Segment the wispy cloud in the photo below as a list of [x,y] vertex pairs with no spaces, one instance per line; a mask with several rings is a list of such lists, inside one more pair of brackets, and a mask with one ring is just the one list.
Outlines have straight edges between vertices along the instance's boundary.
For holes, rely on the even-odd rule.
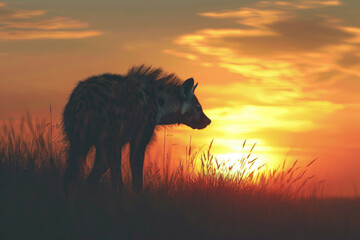
[[46,31],[12,31],[10,32],[0,32],[0,39],[15,40],[21,40],[42,39],[69,39],[84,38],[96,36],[100,35],[100,33],[96,31],[50,31],[52,32]]
[[260,27],[277,21],[292,17],[286,11],[278,10],[272,10],[260,9],[245,7],[238,10],[232,11],[210,12],[199,13],[200,17],[201,16],[220,19],[221,18],[231,18],[236,19],[238,23],[249,26]]
[[60,16],[56,17],[49,17],[46,10],[22,10],[9,7],[4,3],[0,3],[0,40],[19,40],[42,39],[60,39],[85,38],[102,35],[102,31],[89,30],[89,24],[81,21]]
[[0,29],[11,29],[9,28],[18,29],[31,29],[48,30],[69,29],[77,29],[88,28],[90,24],[83,22],[81,22],[77,20],[69,19],[62,17],[53,17],[55,18],[45,19],[38,19],[35,21],[26,21],[28,22],[20,21],[2,21],[1,24],[2,22]]
[[168,49],[164,49],[163,51],[164,53],[172,55],[178,57],[185,58],[189,60],[197,60],[197,56],[193,54],[189,53],[181,52],[176,50]]
[[304,9],[319,8],[337,6],[342,5],[341,1],[333,0],[325,1],[327,0],[321,1],[323,0],[318,1],[314,0],[315,1],[307,0],[300,0],[298,1],[264,1],[258,2],[257,6],[264,7],[278,7],[290,9]]

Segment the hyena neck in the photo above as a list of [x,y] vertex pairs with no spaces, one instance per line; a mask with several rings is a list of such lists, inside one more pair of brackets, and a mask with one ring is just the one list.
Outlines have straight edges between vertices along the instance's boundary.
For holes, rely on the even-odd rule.
[[180,110],[181,106],[180,93],[180,87],[178,86],[164,86],[164,90],[159,93],[158,109],[157,113],[157,117],[156,119],[157,125],[164,125],[175,124],[180,123],[181,112]]

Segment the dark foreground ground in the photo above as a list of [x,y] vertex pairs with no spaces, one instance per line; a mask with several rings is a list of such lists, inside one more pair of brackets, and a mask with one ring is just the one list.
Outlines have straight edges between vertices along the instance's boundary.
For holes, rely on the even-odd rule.
[[76,195],[69,199],[65,197],[61,190],[61,175],[55,171],[48,170],[24,169],[13,165],[1,164],[0,169],[1,196],[0,201],[0,239],[340,239],[360,239],[360,199],[354,199],[283,199],[279,196],[256,193],[234,193],[225,185],[204,185],[201,179],[192,182],[192,186],[186,186],[178,190],[174,189],[170,191],[169,187],[159,187],[155,189],[147,189],[142,194],[136,195],[128,191],[122,195],[109,189],[105,182],[96,193],[88,193],[84,184]]

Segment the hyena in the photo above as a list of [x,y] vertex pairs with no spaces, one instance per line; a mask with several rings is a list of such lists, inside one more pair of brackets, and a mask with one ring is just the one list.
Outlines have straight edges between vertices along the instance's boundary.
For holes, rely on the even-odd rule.
[[126,75],[106,74],[91,77],[78,83],[70,96],[63,113],[63,119],[64,131],[69,141],[70,147],[67,161],[68,165],[64,175],[64,189],[67,193],[69,186],[75,186],[80,175],[80,170],[83,166],[90,147],[95,145],[96,153],[93,169],[87,179],[88,185],[93,187],[97,186],[102,175],[110,168],[112,186],[117,189],[122,189],[123,185],[121,171],[121,149],[126,143],[130,143],[130,165],[132,176],[132,187],[135,192],[141,191],[143,183],[143,166],[145,150],[153,134],[155,125],[184,124],[194,129],[203,129],[212,122],[203,112],[202,108],[194,92],[198,84],[194,85],[194,79],[190,78],[183,82],[174,74],[167,74],[161,69],[142,65],[132,67]]

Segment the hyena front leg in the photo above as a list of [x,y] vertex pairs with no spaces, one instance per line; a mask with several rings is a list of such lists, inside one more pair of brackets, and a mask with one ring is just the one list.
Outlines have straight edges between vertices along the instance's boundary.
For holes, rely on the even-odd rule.
[[93,190],[96,189],[99,183],[101,178],[103,175],[108,169],[108,161],[107,152],[105,147],[101,145],[95,145],[96,153],[93,169],[87,179],[87,181],[89,188]]
[[147,145],[149,142],[153,133],[153,129],[149,131],[143,135],[137,137],[134,141],[130,142],[130,164],[132,176],[132,187],[134,191],[134,192],[138,193],[142,190],[143,186],[143,168],[144,162],[145,152]]
[[107,150],[109,158],[111,177],[111,182],[113,189],[121,191],[123,190],[122,170],[121,169],[121,158],[122,158],[121,154],[122,146],[120,143],[115,142],[110,145]]

